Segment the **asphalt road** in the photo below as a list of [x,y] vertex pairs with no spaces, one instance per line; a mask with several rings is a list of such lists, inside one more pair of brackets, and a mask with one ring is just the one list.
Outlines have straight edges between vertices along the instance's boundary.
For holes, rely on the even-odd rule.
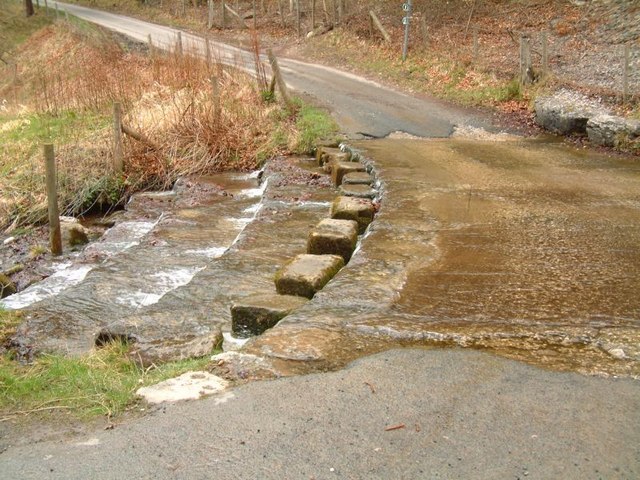
[[132,423],[56,441],[39,441],[11,447],[0,456],[1,478],[38,479],[318,479],[454,479],[632,479],[640,477],[640,394],[637,381],[593,378],[570,373],[553,373],[471,350],[396,350],[363,359],[343,371],[253,383],[204,400],[168,405]]
[[[289,86],[298,92],[312,95],[331,111],[344,133],[351,138],[384,137],[393,132],[400,131],[423,137],[446,137],[451,134],[455,125],[467,125],[490,128],[481,118],[471,115],[469,111],[449,106],[432,99],[418,98],[401,93],[358,76],[328,67],[283,58],[279,60],[283,76]],[[175,47],[178,36],[178,30],[124,16],[59,2],[59,7],[78,17],[126,35],[141,42],[147,42],[150,34],[154,45],[166,49]],[[249,72],[255,72],[253,55],[238,48],[217,42],[210,42],[213,57],[224,63],[237,66]],[[204,41],[201,37],[181,32],[184,49],[204,55],[206,50]],[[264,62],[268,65],[268,61],[263,57]]]

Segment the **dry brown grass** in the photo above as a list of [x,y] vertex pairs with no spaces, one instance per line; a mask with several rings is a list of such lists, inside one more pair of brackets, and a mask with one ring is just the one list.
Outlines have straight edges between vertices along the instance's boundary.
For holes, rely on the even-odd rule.
[[[18,55],[18,79],[14,82],[7,68],[0,73],[0,104],[6,98],[4,112],[0,112],[0,168],[1,174],[0,228],[11,223],[15,226],[41,221],[44,217],[43,171],[39,144],[50,139],[56,144],[60,201],[66,214],[77,214],[97,205],[110,206],[122,203],[137,189],[169,187],[179,176],[202,174],[228,169],[253,169],[264,159],[295,145],[295,116],[285,112],[277,103],[263,101],[261,88],[253,78],[234,69],[175,52],[166,54],[156,51],[151,56],[132,51],[109,35],[84,24],[70,25],[62,23],[42,30],[23,46]],[[123,123],[144,137],[144,142],[125,136],[125,173],[117,176],[113,170],[111,113],[113,101],[122,102],[124,111]]]

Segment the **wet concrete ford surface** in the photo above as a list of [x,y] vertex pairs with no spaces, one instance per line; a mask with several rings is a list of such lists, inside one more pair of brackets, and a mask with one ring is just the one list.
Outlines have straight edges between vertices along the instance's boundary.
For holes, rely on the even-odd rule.
[[[594,374],[639,375],[640,282],[640,167],[634,159],[607,157],[537,140],[481,141],[462,139],[390,139],[359,142],[355,145],[375,173],[382,206],[348,265],[312,300],[245,345],[243,351],[264,358],[273,376],[338,368],[359,357],[398,346],[459,346],[489,349],[501,355],[552,368]],[[149,356],[147,363],[210,351],[211,344],[197,340],[230,330],[231,303],[250,295],[275,293],[273,274],[296,254],[305,252],[307,234],[316,223],[329,215],[329,203],[338,193],[310,160],[279,161],[268,168],[261,188],[255,176],[225,174],[203,180],[205,195],[190,199],[187,188],[137,245],[98,264],[82,282],[32,306],[16,340],[20,350],[81,352],[92,348],[97,335],[122,336],[174,351]],[[204,351],[181,349],[180,343],[197,342]],[[142,200],[148,216],[154,211]]]

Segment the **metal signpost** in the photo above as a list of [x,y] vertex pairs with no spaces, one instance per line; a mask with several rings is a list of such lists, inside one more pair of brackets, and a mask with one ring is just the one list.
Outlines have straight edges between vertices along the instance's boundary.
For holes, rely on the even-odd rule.
[[408,47],[409,39],[409,33],[410,19],[412,12],[412,0],[406,0],[402,7],[405,14],[403,18],[403,24],[405,27],[404,39],[402,56],[402,60],[405,61],[407,56]]

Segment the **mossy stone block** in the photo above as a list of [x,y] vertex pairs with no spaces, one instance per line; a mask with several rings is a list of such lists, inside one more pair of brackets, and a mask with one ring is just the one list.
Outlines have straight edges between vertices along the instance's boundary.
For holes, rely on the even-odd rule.
[[351,154],[348,152],[343,152],[338,148],[325,147],[321,147],[317,149],[316,158],[319,166],[323,166],[328,163],[337,162],[348,162],[351,158]]
[[328,254],[339,255],[343,257],[345,264],[349,261],[356,246],[358,233],[358,223],[352,220],[326,219],[320,222],[310,233],[307,245],[307,251],[309,254],[322,255]]
[[306,303],[307,299],[299,296],[271,294],[273,295],[254,295],[247,297],[236,303],[231,307],[232,327],[232,331],[235,336],[239,338],[246,338],[252,336],[261,334],[268,329],[273,327],[283,318]]
[[368,173],[364,172],[355,172],[351,173],[345,174],[342,180],[342,185],[363,185],[372,186],[374,182],[374,178]]
[[331,170],[333,183],[337,187],[342,184],[342,180],[344,176],[350,173],[359,172],[365,172],[365,166],[357,162],[331,162],[332,169]]
[[358,222],[358,231],[361,235],[373,220],[375,213],[375,209],[371,200],[353,197],[341,196],[335,199],[331,207],[331,218],[335,219],[352,220]]
[[378,193],[368,185],[346,185],[344,184],[339,187],[340,194],[345,196],[370,199],[374,199]]
[[294,295],[309,298],[311,298],[329,282],[338,272],[344,265],[344,261],[341,256],[333,255],[320,255],[302,254],[297,256],[287,264],[276,274],[275,282],[277,293],[285,295]]

